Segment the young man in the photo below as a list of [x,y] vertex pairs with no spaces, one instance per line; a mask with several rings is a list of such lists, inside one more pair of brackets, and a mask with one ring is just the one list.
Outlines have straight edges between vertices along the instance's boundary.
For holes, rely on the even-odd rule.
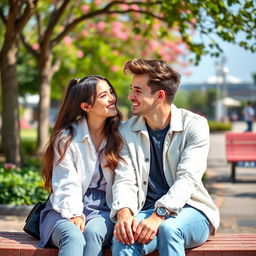
[[185,248],[195,247],[205,242],[211,233],[215,232],[219,224],[219,212],[202,183],[201,179],[206,169],[209,146],[209,131],[206,119],[189,111],[177,108],[172,103],[180,82],[180,75],[170,68],[168,64],[163,61],[138,59],[126,63],[124,70],[130,72],[133,76],[129,98],[132,103],[132,112],[135,116],[126,122],[121,129],[125,144],[122,155],[126,162],[120,164],[115,173],[115,181],[113,187],[113,201],[111,214],[112,218],[116,222],[112,250],[112,255],[143,255],[158,249],[161,256],[165,255],[178,256],[185,255]]
[[255,113],[255,111],[253,107],[253,105],[251,101],[248,101],[247,104],[243,110],[244,120],[245,120],[247,124],[247,128],[246,132],[252,132],[253,130],[253,125]]

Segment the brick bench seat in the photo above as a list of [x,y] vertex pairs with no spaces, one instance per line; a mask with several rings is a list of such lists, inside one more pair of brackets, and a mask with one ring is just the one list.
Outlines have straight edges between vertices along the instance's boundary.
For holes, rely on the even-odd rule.
[[[240,234],[218,234],[214,237],[210,237],[206,243],[199,247],[187,250],[186,253],[187,256],[249,256],[256,256],[256,234],[250,234],[242,233]],[[0,232],[0,256],[57,256],[59,250],[50,248],[41,248],[37,247],[38,243],[38,240],[36,240],[29,235],[23,232]],[[111,256],[111,250],[104,250],[104,256]],[[150,256],[156,256],[159,254],[156,252],[150,254]]]

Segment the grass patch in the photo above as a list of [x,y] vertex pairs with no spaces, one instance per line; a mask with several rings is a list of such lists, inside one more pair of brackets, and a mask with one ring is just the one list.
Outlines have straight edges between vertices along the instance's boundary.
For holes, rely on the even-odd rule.
[[31,128],[27,129],[21,129],[21,140],[23,141],[27,140],[25,141],[36,141],[37,139],[37,129],[35,128]]

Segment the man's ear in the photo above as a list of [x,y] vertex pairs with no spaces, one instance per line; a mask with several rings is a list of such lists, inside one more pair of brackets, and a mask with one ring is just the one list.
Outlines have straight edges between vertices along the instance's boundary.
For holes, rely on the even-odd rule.
[[158,92],[157,98],[160,102],[161,101],[165,100],[166,96],[166,92],[163,90],[158,90],[160,91],[156,91]]
[[83,102],[80,104],[81,109],[87,112],[91,109],[91,105],[87,104],[89,103]]

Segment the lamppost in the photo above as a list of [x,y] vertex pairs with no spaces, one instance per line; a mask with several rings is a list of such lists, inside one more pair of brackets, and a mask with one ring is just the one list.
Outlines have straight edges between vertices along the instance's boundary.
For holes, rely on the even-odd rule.
[[225,103],[224,105],[224,100],[227,96],[227,86],[226,79],[228,71],[228,67],[224,67],[224,65],[226,62],[226,57],[223,55],[219,62],[215,62],[216,74],[216,95],[215,114],[215,119],[218,121],[227,121],[227,109]]

